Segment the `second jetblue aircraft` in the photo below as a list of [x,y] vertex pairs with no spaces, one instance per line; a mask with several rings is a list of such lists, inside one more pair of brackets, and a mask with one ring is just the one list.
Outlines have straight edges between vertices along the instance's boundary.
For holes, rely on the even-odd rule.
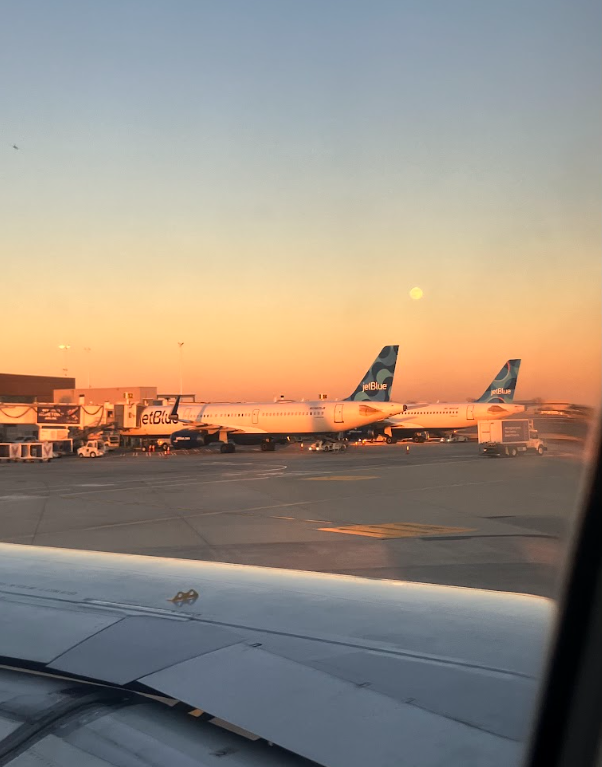
[[[448,403],[444,402],[409,405],[397,415],[378,424],[378,431],[387,435],[389,441],[396,441],[416,434],[420,432],[458,429],[473,426],[480,420],[500,419],[524,411],[524,405],[512,404],[521,363],[521,359],[510,359],[502,367],[480,398],[473,402]],[[384,393],[388,401],[388,389]]]

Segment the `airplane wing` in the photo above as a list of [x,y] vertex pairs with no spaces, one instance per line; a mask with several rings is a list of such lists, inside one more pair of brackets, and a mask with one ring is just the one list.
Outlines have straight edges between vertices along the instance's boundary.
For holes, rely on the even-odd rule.
[[215,433],[219,432],[232,434],[241,433],[247,433],[251,434],[266,433],[264,429],[260,429],[252,426],[230,425],[225,425],[213,422],[182,419],[179,415],[180,396],[177,396],[169,416],[183,424],[187,430],[211,433]]
[[[121,761],[15,761],[15,767],[39,763],[97,765],[215,764],[200,758],[204,754],[237,755],[219,764],[254,765],[301,765],[307,760],[329,767],[470,767],[518,765],[525,740],[553,608],[547,600],[529,596],[223,564],[0,544],[0,653],[3,665],[58,676],[72,693],[75,681],[106,685],[101,694],[117,696],[120,714],[110,714],[121,736],[110,736]],[[190,716],[183,725],[173,709],[154,703],[142,726],[129,706],[151,704],[139,694],[158,696],[224,724],[228,744],[215,745],[216,731],[195,720],[196,762],[127,760],[122,754],[135,748],[125,734],[123,716],[137,734],[145,727],[163,750],[170,743],[188,744]],[[32,724],[11,713],[13,727],[5,736],[1,725],[6,696],[0,678],[0,764],[5,743],[26,742]],[[76,738],[75,725],[60,730],[60,737]],[[93,719],[97,740],[104,719]],[[57,706],[64,705],[59,691],[53,688]],[[4,684],[13,689],[16,682],[13,676]]]
[[409,420],[397,421],[393,419],[384,419],[380,424],[394,428],[399,429],[418,430],[422,430],[426,428],[423,424],[416,420]]
[[189,431],[195,431],[211,433],[221,432],[237,434],[238,433],[259,434],[266,433],[266,431],[257,427],[236,425],[224,425],[213,422],[196,422],[182,421],[180,422],[186,425],[182,427]]

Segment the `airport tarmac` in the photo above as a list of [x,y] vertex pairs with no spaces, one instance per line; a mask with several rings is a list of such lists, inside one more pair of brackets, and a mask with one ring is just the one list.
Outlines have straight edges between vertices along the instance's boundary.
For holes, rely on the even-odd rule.
[[408,455],[404,444],[351,447],[345,454],[313,454],[292,445],[270,454],[249,449],[226,455],[204,452],[193,455],[111,455],[96,459],[65,458],[48,464],[7,464],[0,467],[0,540],[8,542],[291,568],[554,595],[583,473],[580,446],[571,442],[551,445],[548,455],[503,459],[481,457],[475,444],[413,444]]

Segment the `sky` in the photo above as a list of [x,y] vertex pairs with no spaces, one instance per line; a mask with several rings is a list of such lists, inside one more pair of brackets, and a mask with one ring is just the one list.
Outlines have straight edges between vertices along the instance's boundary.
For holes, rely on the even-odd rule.
[[[600,135],[601,9],[598,0],[386,1],[196,0],[24,1],[4,5],[0,37],[0,279],[4,324],[0,339],[0,372],[60,375],[64,368],[82,385],[110,386],[156,385],[162,391],[179,389],[179,341],[182,346],[184,389],[204,399],[347,396],[384,343],[401,345],[394,395],[399,400],[458,400],[479,395],[507,357],[524,359],[516,395],[597,404],[601,387]],[[419,301],[408,295],[416,285],[424,292]]]

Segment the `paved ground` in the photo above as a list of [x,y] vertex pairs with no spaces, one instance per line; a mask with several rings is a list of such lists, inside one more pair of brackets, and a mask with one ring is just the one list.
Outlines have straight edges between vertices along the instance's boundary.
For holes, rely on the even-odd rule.
[[291,446],[271,455],[248,449],[232,455],[112,456],[94,460],[63,459],[50,464],[0,465],[0,540],[10,542],[234,562],[472,586],[552,595],[576,501],[582,470],[579,447],[572,443],[556,445],[543,458],[489,459],[478,456],[476,444],[415,444],[406,456],[405,445],[352,447],[345,455],[309,454]]

